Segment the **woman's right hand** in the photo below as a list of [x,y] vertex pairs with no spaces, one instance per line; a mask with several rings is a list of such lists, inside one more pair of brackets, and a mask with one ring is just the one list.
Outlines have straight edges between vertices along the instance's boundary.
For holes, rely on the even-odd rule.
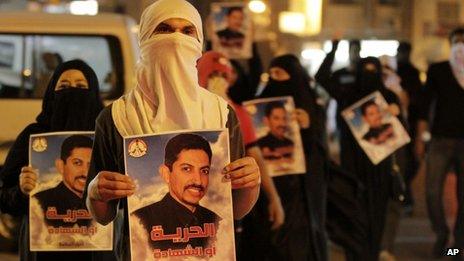
[[89,184],[88,190],[90,200],[93,200],[105,202],[115,199],[123,198],[134,194],[135,190],[135,184],[131,177],[126,175],[114,172],[105,171],[101,171]]
[[19,183],[21,192],[25,195],[29,195],[29,193],[37,186],[38,169],[35,169],[29,166],[26,166],[21,169],[21,172],[19,178]]

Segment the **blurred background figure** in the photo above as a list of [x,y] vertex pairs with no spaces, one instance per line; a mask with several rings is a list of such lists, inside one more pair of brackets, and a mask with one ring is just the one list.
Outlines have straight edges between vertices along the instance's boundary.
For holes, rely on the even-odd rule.
[[307,172],[303,175],[286,175],[273,178],[285,212],[285,222],[279,230],[273,231],[263,226],[263,222],[266,218],[266,200],[259,201],[248,219],[249,224],[245,227],[248,238],[248,242],[252,242],[247,253],[256,260],[327,260],[328,256],[327,247],[327,237],[325,228],[327,187],[327,155],[325,141],[325,124],[324,109],[317,104],[317,95],[310,85],[310,78],[296,56],[288,54],[277,57],[272,60],[269,69],[270,78],[264,90],[258,98],[264,98],[286,96],[292,96],[295,103],[297,120],[300,125],[300,133],[302,138]]
[[[392,182],[392,157],[387,158],[377,165],[373,165],[372,163],[358,144],[345,122],[342,122],[342,126],[340,126],[341,142],[341,167],[355,176],[363,186],[361,201],[364,217],[367,222],[367,236],[366,245],[362,253],[354,253],[346,251],[347,260],[378,260],[381,249],[381,244],[384,228],[388,202],[389,202]],[[355,84],[350,88],[341,88],[337,80],[332,77],[331,68],[331,58],[330,53],[316,75],[316,79],[336,100],[341,111],[372,92],[379,91],[390,105],[391,113],[396,116],[400,114],[400,103],[398,97],[391,91],[386,88],[383,82],[382,75],[382,69],[379,59],[372,57],[364,58],[359,61],[357,67]],[[333,46],[336,48],[336,41]]]
[[42,54],[42,61],[44,65],[43,69],[40,73],[37,79],[36,85],[37,85],[34,90],[33,96],[37,98],[42,98],[44,95],[47,88],[48,83],[52,75],[55,70],[63,61],[62,57],[58,53],[54,53],[46,52]]
[[[419,97],[422,90],[422,83],[420,79],[420,75],[418,69],[412,64],[410,59],[411,57],[412,47],[409,42],[401,41],[398,47],[396,59],[397,61],[397,73],[401,80],[401,87],[407,92],[408,104],[405,114],[407,121],[410,136],[412,140],[416,140],[418,116],[420,114]],[[406,188],[405,200],[404,203],[406,214],[412,214],[414,203],[413,195],[411,190],[412,182],[418,171],[419,166],[419,162],[414,153],[414,142],[412,142],[406,146],[406,153],[409,160],[408,161],[403,172],[405,178]]]

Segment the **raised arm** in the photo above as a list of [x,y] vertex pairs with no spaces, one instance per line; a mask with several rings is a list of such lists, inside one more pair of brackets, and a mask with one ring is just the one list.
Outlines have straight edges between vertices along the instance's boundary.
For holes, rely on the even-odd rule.
[[327,54],[315,76],[316,82],[320,84],[329,94],[333,98],[337,100],[342,96],[339,89],[339,84],[336,79],[332,76],[332,72],[331,70],[333,63],[335,59],[335,54],[338,48],[339,41],[334,39],[332,50]]

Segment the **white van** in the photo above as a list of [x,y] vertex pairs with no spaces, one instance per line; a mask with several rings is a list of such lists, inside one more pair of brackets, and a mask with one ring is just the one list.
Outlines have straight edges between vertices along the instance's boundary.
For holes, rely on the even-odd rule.
[[88,63],[95,71],[99,80],[102,97],[107,100],[115,99],[128,90],[135,83],[134,70],[139,51],[136,38],[137,28],[135,21],[128,17],[114,14],[100,14],[96,16],[78,16],[67,14],[55,14],[24,12],[0,12],[0,166],[2,166],[8,151],[17,136],[24,127],[33,122],[41,109],[41,99],[47,86],[48,80],[57,64],[62,61],[74,59],[80,59]]

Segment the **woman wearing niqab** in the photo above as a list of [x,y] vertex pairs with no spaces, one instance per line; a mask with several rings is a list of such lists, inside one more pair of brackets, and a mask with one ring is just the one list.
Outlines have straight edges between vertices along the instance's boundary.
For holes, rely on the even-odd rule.
[[[19,241],[20,260],[88,260],[91,252],[29,252],[29,218],[28,213],[29,197],[21,192],[19,181],[21,169],[29,164],[29,138],[31,134],[61,131],[93,131],[95,126],[95,119],[103,107],[99,94],[99,83],[94,71],[84,62],[80,60],[72,60],[58,66],[52,76],[49,83],[42,102],[42,110],[36,118],[36,122],[29,125],[19,134],[8,154],[3,168],[0,173],[0,178],[2,186],[0,190],[0,205],[1,211],[22,218]],[[84,88],[77,86],[63,86],[58,81],[65,71],[76,70],[81,72],[87,80],[88,88]]]
[[[352,134],[346,122],[341,121],[340,132],[340,149],[341,167],[346,171],[354,175],[360,182],[363,188],[360,199],[363,210],[363,218],[367,223],[367,229],[363,244],[365,245],[362,252],[356,252],[348,253],[347,260],[377,260],[380,251],[380,247],[385,221],[387,205],[391,193],[392,175],[392,160],[391,156],[376,165],[373,165]],[[355,103],[375,91],[379,91],[390,105],[397,105],[400,109],[398,97],[391,91],[386,88],[382,79],[382,74],[380,61],[374,57],[368,57],[360,60],[357,68],[356,83],[354,89],[344,89],[337,92],[336,85],[330,78],[330,72],[320,71],[318,79],[319,83],[336,95],[330,95],[335,99],[340,107],[337,111],[341,111]]]
[[301,65],[297,57],[293,55],[283,55],[272,60],[270,68],[279,67],[289,74],[289,79],[284,81],[280,80],[270,79],[260,98],[287,96],[293,97],[296,109],[303,109],[310,117],[310,127],[301,129],[301,133],[305,155],[307,172],[303,175],[286,175],[273,178],[285,212],[285,222],[277,231],[270,230],[270,223],[267,219],[267,200],[265,196],[261,195],[254,210],[245,221],[246,238],[252,238],[246,242],[254,242],[246,252],[253,254],[256,260],[327,260],[327,241],[325,229],[326,195],[327,184],[326,177],[327,160],[324,141],[324,110],[317,104],[315,91],[310,87],[310,78]]

